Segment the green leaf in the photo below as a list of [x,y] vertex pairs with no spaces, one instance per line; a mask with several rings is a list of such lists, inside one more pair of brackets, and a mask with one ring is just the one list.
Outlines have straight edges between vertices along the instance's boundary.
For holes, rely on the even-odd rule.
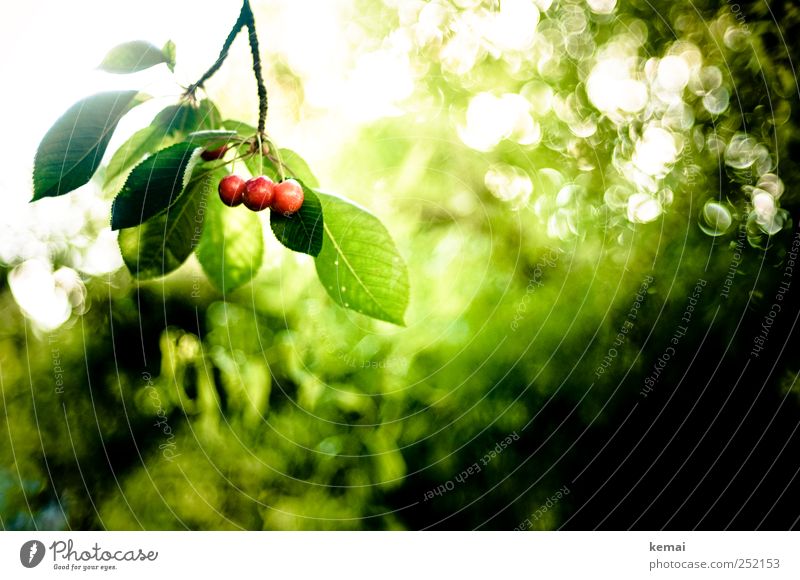
[[261,223],[258,215],[241,206],[234,208],[227,207],[214,195],[209,201],[204,231],[196,252],[200,263],[212,284],[225,294],[247,283],[255,277],[261,265],[263,256],[263,241]]
[[340,305],[375,318],[404,326],[404,315],[409,299],[409,284],[406,266],[387,230],[375,216],[351,202],[336,196],[317,192],[324,212],[324,236],[322,249],[316,259],[316,267],[319,278],[329,295]]
[[292,177],[302,182],[312,188],[319,188],[319,182],[313,174],[306,161],[295,152],[289,149],[284,149],[282,147],[279,151],[281,159],[287,171],[287,177]]
[[154,153],[133,169],[122,189],[113,202],[111,225],[113,230],[137,226],[158,214],[176,202],[187,184],[191,171],[199,158],[200,150],[190,143],[179,143]]
[[323,243],[323,214],[321,202],[315,192],[300,182],[304,193],[304,202],[300,210],[295,214],[287,216],[277,212],[272,212],[270,218],[271,229],[278,240],[285,246],[293,251],[305,253],[316,257],[320,253]]
[[35,155],[33,176],[34,186],[33,201],[46,197],[63,195],[87,183],[98,168],[114,131],[120,119],[132,108],[144,100],[137,91],[116,91],[97,94],[77,102],[51,127],[42,140]]
[[[106,55],[98,68],[110,73],[121,74],[126,74],[141,71],[161,63],[170,63],[170,57],[157,47],[146,41],[131,41],[119,45],[111,49]],[[174,44],[172,58],[174,59]]]
[[188,135],[187,140],[197,146],[201,146],[207,148],[217,147],[230,144],[231,141],[238,138],[238,134],[234,131],[216,130],[205,130],[194,132]]
[[[318,181],[303,158],[293,151],[288,149],[279,149],[280,158],[284,165],[286,178],[294,178],[311,188],[315,188],[319,187]],[[253,155],[245,158],[245,164],[252,175],[265,175],[274,181],[280,181],[281,177],[276,163],[272,161],[269,157],[263,156],[259,162],[259,155]],[[244,155],[250,151],[243,147],[239,154]]]
[[157,115],[149,126],[135,133],[115,152],[108,164],[103,187],[105,192],[117,193],[121,187],[123,178],[127,176],[131,168],[140,162],[145,156],[165,147],[172,145],[193,135],[198,135],[197,146],[205,145],[201,139],[212,140],[230,134],[230,132],[216,131],[196,131],[213,120],[217,110],[210,101],[203,101],[201,105],[183,104],[168,106]]
[[174,72],[174,68],[176,63],[176,47],[173,41],[168,40],[162,48],[161,50],[165,57],[167,66],[171,72]]
[[166,107],[157,114],[151,124],[152,126],[161,127],[169,134],[178,133],[189,133],[197,130],[198,126],[192,126],[187,129],[184,127],[196,116],[193,111],[195,107],[189,104],[174,104]]
[[245,144],[239,149],[239,154],[244,156],[245,165],[250,173],[254,176],[264,175],[274,181],[279,181],[277,169],[267,157],[250,154],[250,144]]
[[247,137],[251,137],[256,134],[257,130],[256,127],[237,120],[226,120],[221,124],[224,128],[229,130],[236,131],[240,135]]
[[205,99],[196,104],[185,103],[168,106],[157,114],[152,124],[163,128],[167,135],[180,135],[184,137],[191,133],[202,130],[217,130],[221,124],[221,117],[215,105],[209,99]]
[[157,127],[151,125],[134,133],[128,140],[119,147],[110,160],[106,170],[103,190],[116,192],[119,188],[121,179],[126,177],[131,168],[135,165],[146,155],[151,153],[159,148],[163,138],[163,131],[159,131]]
[[216,130],[220,128],[222,124],[222,117],[216,105],[210,99],[203,99],[198,104],[195,110],[197,125],[192,131],[203,130]]
[[194,179],[183,196],[164,213],[135,228],[128,228],[120,230],[118,241],[124,263],[135,278],[143,280],[161,277],[178,268],[188,257],[201,239],[209,196],[213,194],[216,185],[225,173],[219,172],[208,172],[198,179]]
[[[278,152],[286,170],[286,177],[292,177],[302,182],[309,188],[319,188],[319,183],[305,160],[293,150],[281,148]],[[245,158],[245,163],[252,175],[264,174],[276,182],[281,178],[276,164],[269,157],[262,157],[261,162],[256,154]],[[224,128],[236,132],[243,137],[251,137],[256,134],[257,128],[237,120],[225,120],[222,124]],[[248,145],[239,150],[242,155],[249,153]]]

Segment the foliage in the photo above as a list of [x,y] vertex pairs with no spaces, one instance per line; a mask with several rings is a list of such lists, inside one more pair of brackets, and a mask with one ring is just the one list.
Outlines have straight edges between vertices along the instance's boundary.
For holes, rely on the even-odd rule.
[[[126,215],[142,216],[150,191],[141,171],[161,165],[159,152],[181,151],[159,175],[158,210],[148,220],[119,230],[119,245],[128,270],[86,282],[85,311],[49,334],[31,327],[7,286],[0,289],[0,412],[8,422],[9,437],[0,441],[0,525],[13,529],[513,529],[530,519],[532,528],[786,528],[796,518],[798,406],[796,348],[797,283],[793,280],[760,357],[751,355],[792,260],[796,209],[798,105],[791,65],[800,36],[786,33],[783,47],[767,10],[754,5],[737,15],[727,3],[536,2],[537,40],[512,47],[513,20],[495,28],[468,25],[503,17],[494,2],[358,2],[363,35],[381,46],[399,37],[420,77],[402,115],[378,119],[341,144],[324,179],[361,203],[325,193],[299,154],[255,140],[259,129],[222,115],[209,99],[186,99],[168,108],[112,155],[105,174],[106,192],[138,200]],[[625,80],[656,88],[660,62],[669,56],[697,59],[711,86],[684,86],[678,99],[656,100],[635,111],[617,110],[587,87],[592,71],[606,55],[624,60]],[[279,179],[282,172],[302,180],[308,204],[293,218],[271,216],[269,229],[253,213],[222,207],[213,190],[234,154],[253,172]],[[127,110],[105,98],[103,126],[73,109],[56,126],[58,135],[86,120],[95,137],[63,151],[63,139],[44,139],[39,197],[65,193],[97,172],[108,124]],[[194,133],[227,129],[231,152],[223,161],[196,161]],[[772,8],[787,31],[800,30],[796,8],[779,3]],[[540,517],[543,505],[566,485],[571,492]],[[648,157],[655,142],[675,145],[667,157]],[[62,175],[56,161],[70,157],[76,169]],[[650,383],[668,347],[675,355]],[[762,475],[755,496],[747,472]],[[645,136],[648,123],[669,132]],[[507,32],[477,38],[475,30]]]
[[[269,139],[264,130],[267,103],[253,16],[247,0],[218,60],[195,85],[186,90],[181,102],[163,109],[149,126],[134,133],[112,156],[105,174],[106,188],[116,192],[111,214],[111,230],[135,229],[120,235],[120,248],[130,272],[138,279],[165,276],[182,265],[196,245],[198,258],[212,283],[224,294],[250,281],[259,270],[263,256],[261,226],[258,217],[224,213],[219,203],[210,203],[207,218],[193,219],[202,201],[185,197],[207,196],[210,187],[205,179],[234,161],[202,163],[201,151],[219,148],[239,150],[249,167],[282,180],[288,175],[318,186],[309,166],[295,151],[277,149],[274,156],[268,149]],[[295,216],[272,215],[270,228],[287,248],[317,257],[323,249],[323,230],[331,248],[316,262],[321,281],[336,303],[377,318],[402,325],[409,292],[406,267],[387,231],[377,219],[341,197],[329,204],[327,223],[317,193],[305,186],[305,204]],[[96,171],[120,119],[141,100],[135,91],[99,94],[76,103],[50,129],[39,146],[34,167],[34,200],[65,194],[87,183]],[[244,26],[248,29],[260,102],[258,129],[234,120],[223,122],[210,99],[196,103],[195,92],[220,66],[233,39]],[[112,48],[99,67],[111,73],[134,73],[164,62],[174,71],[175,45],[169,41],[162,50],[145,41],[131,41]],[[358,228],[347,227],[341,238],[330,233],[344,220],[363,215]],[[356,286],[347,299],[341,299],[345,282]],[[340,258],[347,269],[340,274],[335,268]],[[125,182],[117,192],[117,182],[125,175]],[[203,188],[192,187],[192,183],[203,180]],[[350,255],[350,248],[363,251],[357,256]]]

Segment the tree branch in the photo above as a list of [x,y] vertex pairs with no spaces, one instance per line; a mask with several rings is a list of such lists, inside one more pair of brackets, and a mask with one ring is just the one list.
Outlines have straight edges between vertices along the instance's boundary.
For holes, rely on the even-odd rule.
[[185,97],[193,98],[197,90],[203,86],[205,82],[215,74],[223,64],[236,37],[243,26],[248,28],[248,39],[251,51],[252,61],[252,68],[256,80],[259,104],[259,113],[257,135],[258,139],[266,138],[265,127],[268,105],[268,96],[263,77],[259,47],[254,17],[249,0],[244,0],[239,16],[225,41],[218,57],[214,64],[194,83],[185,90]]
[[[259,103],[258,135],[265,135],[265,126],[268,107],[268,100],[267,91],[264,83],[262,71],[258,40],[253,15],[250,11],[250,17],[246,24],[248,28],[248,37],[251,50],[253,71],[257,82],[257,86]],[[249,1],[245,0],[245,6],[249,7]]]
[[225,41],[218,57],[214,63],[200,78],[200,79],[188,87],[185,92],[186,97],[193,97],[198,88],[203,87],[204,83],[216,73],[222,65],[228,55],[230,48],[239,32],[247,23],[249,19],[252,23],[252,14],[249,4],[249,0],[245,0],[239,15],[234,25]]

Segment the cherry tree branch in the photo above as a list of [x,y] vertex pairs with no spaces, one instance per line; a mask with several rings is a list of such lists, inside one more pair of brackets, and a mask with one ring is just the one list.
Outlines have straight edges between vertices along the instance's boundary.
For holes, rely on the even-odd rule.
[[194,83],[185,90],[185,97],[193,98],[197,90],[203,86],[221,67],[228,56],[230,48],[239,32],[246,27],[248,31],[248,39],[251,51],[252,61],[252,67],[257,84],[259,105],[258,136],[265,136],[265,126],[268,107],[268,97],[266,87],[264,82],[258,41],[254,17],[249,0],[244,0],[240,13],[225,41],[217,59],[209,69]]

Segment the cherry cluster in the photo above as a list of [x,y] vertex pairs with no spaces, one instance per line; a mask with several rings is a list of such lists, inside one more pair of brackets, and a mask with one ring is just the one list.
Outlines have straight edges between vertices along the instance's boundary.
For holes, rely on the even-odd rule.
[[300,210],[304,201],[304,196],[302,188],[296,180],[290,179],[277,183],[264,176],[256,177],[246,181],[238,175],[228,175],[220,181],[218,190],[221,200],[227,205],[233,207],[243,203],[249,209],[253,211],[261,211],[268,208],[285,215],[291,215]]
[[[269,208],[285,215],[291,215],[300,210],[304,201],[304,195],[302,187],[295,179],[289,179],[276,183],[264,176],[256,177],[246,181],[238,175],[228,175],[221,180],[218,187],[219,196],[223,203],[231,207],[237,206],[243,203],[249,209],[253,211],[260,211]],[[227,150],[226,146],[216,149],[203,151],[202,158],[207,161],[221,159]]]

